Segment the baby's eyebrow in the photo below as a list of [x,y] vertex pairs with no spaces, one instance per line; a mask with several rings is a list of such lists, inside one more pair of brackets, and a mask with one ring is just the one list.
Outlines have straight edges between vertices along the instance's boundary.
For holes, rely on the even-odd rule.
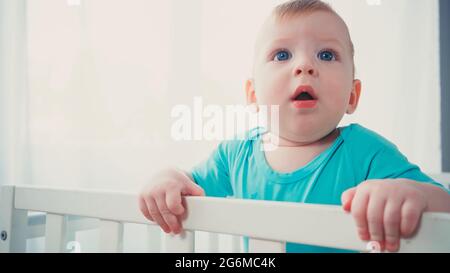
[[271,47],[282,44],[287,44],[292,43],[293,39],[291,38],[280,38],[275,40],[274,40],[269,43],[268,43],[267,47]]
[[[264,47],[267,51],[268,50],[274,47],[282,45],[288,45],[295,42],[293,41],[296,39],[288,38],[281,38],[273,40]],[[322,42],[329,43],[333,43],[337,45],[342,49],[345,49],[345,47],[343,43],[338,39],[334,38],[317,38]]]
[[261,46],[259,49],[263,51],[261,52],[266,52],[271,50],[276,47],[285,46],[287,46],[293,43],[293,39],[291,38],[279,38],[263,44]]
[[319,39],[322,41],[328,43],[334,43],[338,45],[340,47],[342,48],[340,49],[345,49],[344,45],[343,44],[339,39],[333,38],[322,38],[324,39]]

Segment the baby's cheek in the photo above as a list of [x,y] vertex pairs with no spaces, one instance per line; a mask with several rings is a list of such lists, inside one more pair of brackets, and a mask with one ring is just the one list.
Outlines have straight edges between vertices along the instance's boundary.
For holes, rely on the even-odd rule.
[[280,105],[282,96],[280,92],[275,88],[267,88],[260,91],[259,97],[257,93],[257,98],[260,105]]
[[339,109],[342,108],[346,108],[350,100],[350,96],[352,91],[352,85],[349,85],[345,82],[335,81],[328,82],[326,87],[323,88],[324,92],[322,93],[322,97],[325,103],[330,107]]

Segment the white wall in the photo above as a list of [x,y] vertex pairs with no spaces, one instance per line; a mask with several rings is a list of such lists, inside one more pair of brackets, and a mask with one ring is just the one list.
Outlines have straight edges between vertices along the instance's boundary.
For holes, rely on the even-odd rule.
[[28,61],[26,57],[26,15],[25,10],[26,4],[25,0],[10,1],[6,0],[0,0],[0,185],[5,184],[21,184],[29,182],[31,175],[28,122],[28,94],[27,69]]
[[[177,103],[193,105],[193,96],[202,96],[205,103],[224,104],[245,104],[243,83],[250,74],[254,40],[260,24],[273,6],[282,1],[268,0],[170,0],[136,0],[130,1],[80,0],[80,5],[68,5],[68,0],[28,0],[26,10],[28,85],[28,106],[21,112],[27,114],[31,160],[28,169],[31,183],[49,185],[125,189],[140,188],[156,169],[170,163],[186,169],[206,157],[217,142],[175,142],[170,139],[171,109]],[[403,0],[389,1],[381,0],[379,6],[369,5],[366,0],[336,0],[331,3],[348,23],[356,50],[357,76],[364,82],[360,107],[354,115],[343,120],[342,124],[357,122],[380,133],[397,144],[410,160],[420,165],[426,172],[439,172],[440,166],[438,36],[437,1]],[[8,120],[14,123],[19,116],[9,116]]]

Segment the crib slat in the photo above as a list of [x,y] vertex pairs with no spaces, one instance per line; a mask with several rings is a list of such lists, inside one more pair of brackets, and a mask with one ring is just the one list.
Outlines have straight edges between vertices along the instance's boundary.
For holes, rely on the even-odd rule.
[[15,186],[2,186],[0,189],[0,232],[2,235],[0,239],[0,253],[9,252],[25,252],[26,250],[27,219],[27,210],[17,209],[15,208],[14,201],[16,198],[16,190]]
[[194,241],[195,239],[194,232],[190,231],[183,231],[182,233],[178,235],[166,234],[164,232],[163,237],[162,252],[165,253],[193,253],[194,251]]
[[64,252],[65,248],[66,240],[65,240],[67,228],[65,216],[61,215],[53,214],[47,214],[46,218],[45,235],[45,252],[56,253]]
[[252,253],[285,253],[286,251],[286,246],[285,242],[272,241],[266,240],[262,240],[253,238],[249,238],[249,252]]
[[147,234],[148,238],[147,240],[148,252],[153,253],[159,253],[161,250],[161,228],[157,226],[151,225],[147,225]]
[[218,253],[219,251],[219,234],[215,233],[208,233],[208,252],[211,253]]
[[100,252],[122,252],[123,248],[123,223],[112,221],[104,220],[100,220]]
[[231,245],[232,243],[232,253],[240,253],[241,251],[241,238],[242,237],[238,236],[233,235],[231,241],[232,239]]
[[[68,243],[71,240],[75,240],[75,232],[80,231],[98,229],[98,222],[94,219],[86,218],[75,216],[66,216],[66,228],[67,234],[66,239]],[[30,239],[45,236],[45,223],[46,213],[36,213],[28,216],[28,221],[26,233],[27,233],[27,239]]]

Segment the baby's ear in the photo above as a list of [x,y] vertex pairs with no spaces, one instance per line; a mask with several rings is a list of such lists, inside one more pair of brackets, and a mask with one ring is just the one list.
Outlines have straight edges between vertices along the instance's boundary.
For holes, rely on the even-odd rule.
[[246,94],[247,104],[257,104],[254,81],[253,79],[249,79],[246,81],[245,88]]
[[353,82],[353,86],[346,112],[348,114],[352,114],[355,112],[358,105],[361,91],[361,87],[362,85],[360,80],[356,79]]

